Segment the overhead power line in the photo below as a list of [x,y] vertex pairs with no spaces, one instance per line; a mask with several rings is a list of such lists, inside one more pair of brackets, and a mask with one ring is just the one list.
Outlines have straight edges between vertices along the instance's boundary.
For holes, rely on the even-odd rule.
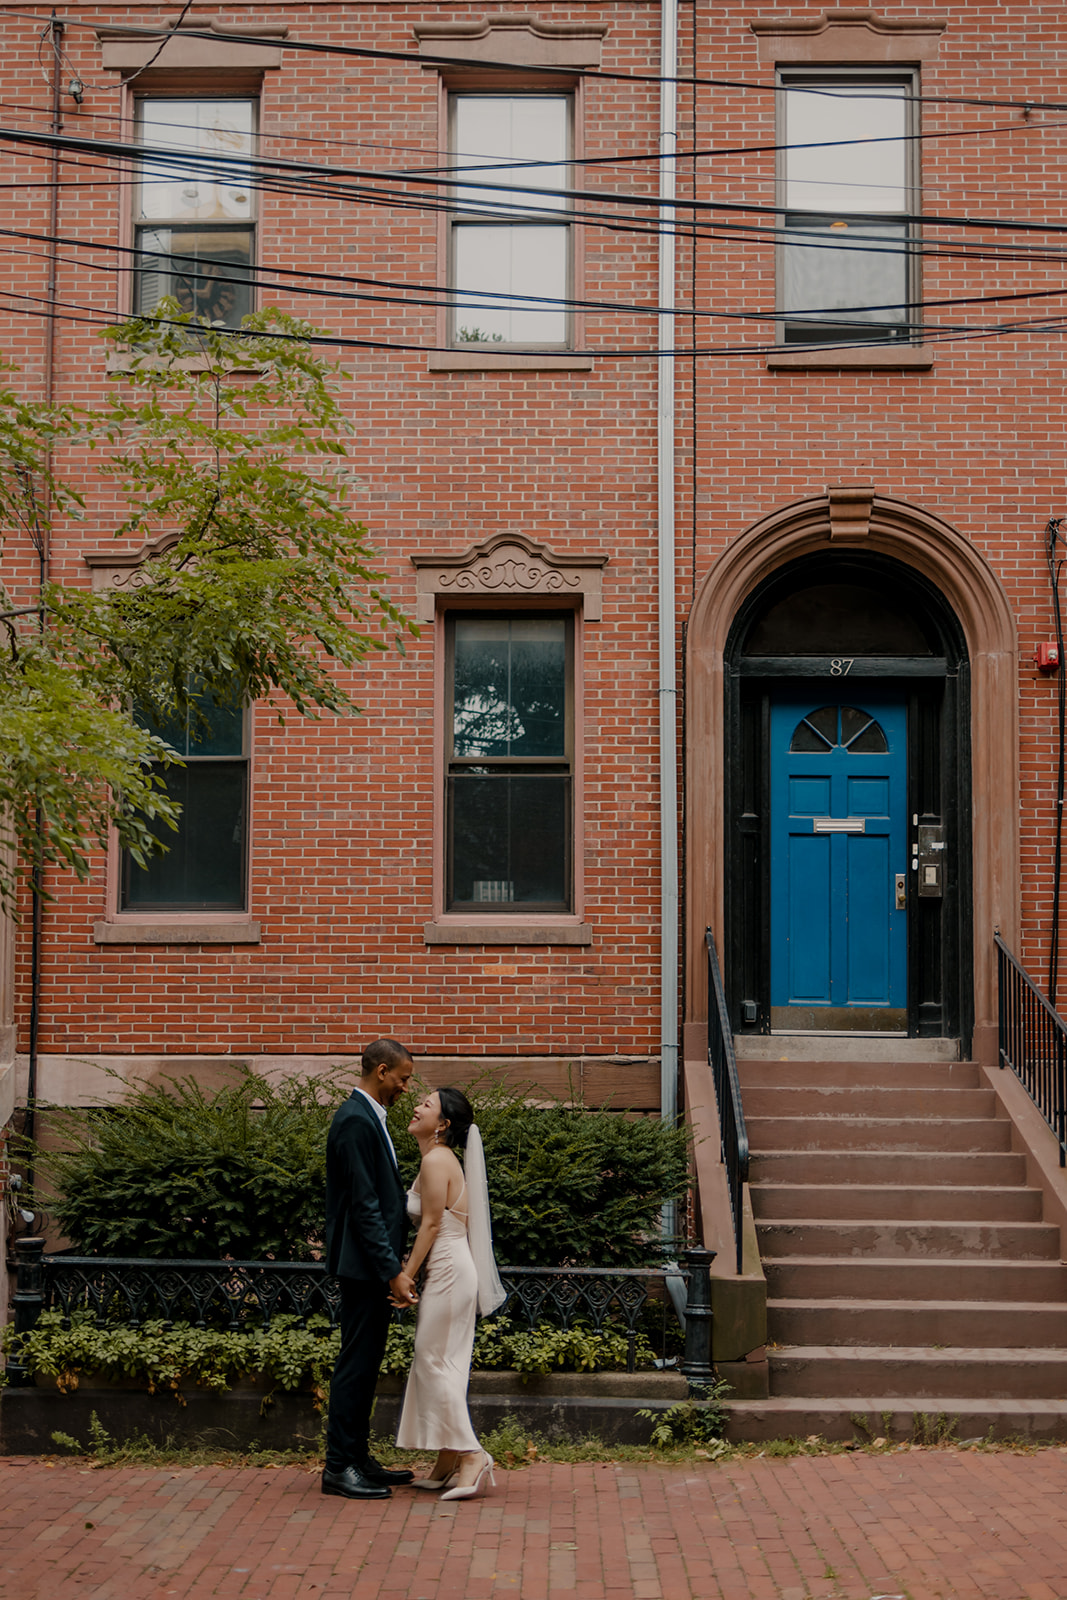
[[[787,313],[760,309],[680,307],[669,313],[656,305],[637,302],[522,294],[511,291],[467,290],[453,286],[388,279],[352,273],[331,273],[304,267],[287,267],[276,264],[257,268],[249,278],[213,272],[215,282],[328,300],[396,305],[416,309],[496,310],[503,303],[616,316],[658,316],[672,314],[682,323],[695,319],[762,322],[787,320]],[[0,238],[76,251],[85,250],[120,258],[102,263],[81,261],[70,254],[57,259],[77,270],[103,272],[112,277],[133,275],[141,261],[173,261],[175,253],[45,232],[0,228]],[[968,306],[989,306],[1052,299],[1067,295],[1066,282],[1053,287],[952,296],[878,304],[871,303],[835,308],[809,308],[804,314],[810,317],[880,313],[905,310],[913,317],[907,326],[919,333],[924,325],[914,320],[916,313]],[[51,251],[10,251],[6,252],[50,261]]]
[[[235,157],[112,139],[90,139],[48,131],[0,127],[0,144],[63,151],[130,162],[151,168],[201,170],[214,179],[247,182],[250,173],[295,174],[307,177],[313,190],[325,183],[359,183],[361,194],[386,192],[365,187],[380,184],[437,190],[454,186],[450,180],[408,172],[333,166],[249,154]],[[679,212],[709,215],[795,216],[804,209],[744,201],[703,200],[691,195],[667,199],[660,195],[581,188],[537,188],[536,197],[608,207],[629,206],[650,211],[667,207]],[[1067,223],[918,212],[854,212],[845,213],[851,221],[1012,232],[1067,235]],[[487,220],[568,220],[571,213],[521,204],[521,192],[513,183],[465,178],[459,188],[476,191]],[[469,204],[462,209],[468,217],[478,215]],[[688,228],[688,219],[682,217],[678,226]]]
[[[41,14],[0,7],[0,15],[45,24],[62,23],[64,27],[156,39],[176,37],[201,39],[211,43],[231,42],[246,45],[341,57],[398,62],[421,68],[437,65],[450,69],[516,72],[515,61],[496,61],[408,50],[404,51],[306,40],[293,37],[261,36],[222,29],[166,28],[115,23],[106,25],[76,17]],[[679,74],[671,76],[588,67],[532,65],[522,64],[522,73],[569,80],[581,79],[652,85],[672,83],[682,87],[704,87],[734,89],[763,93],[790,93],[791,89],[832,94],[832,87],[770,84],[756,81]],[[1034,111],[1067,112],[1067,102],[1029,98],[1020,100],[998,97],[931,95],[921,94],[902,97],[913,103],[940,104]]]

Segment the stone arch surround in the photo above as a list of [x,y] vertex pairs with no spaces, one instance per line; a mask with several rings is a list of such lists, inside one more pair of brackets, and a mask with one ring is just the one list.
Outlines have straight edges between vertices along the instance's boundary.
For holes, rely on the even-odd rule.
[[841,520],[842,490],[796,502],[761,519],[728,545],[704,577],[691,610],[687,642],[686,738],[687,742],[686,957],[687,1023],[706,1022],[704,931],[710,925],[721,954],[724,935],[724,654],[731,625],[744,600],[781,566],[801,556],[833,549],[884,554],[928,578],[954,610],[965,635],[971,670],[971,724],[975,1059],[996,1060],[996,971],[991,932],[998,926],[1009,945],[1017,948],[1019,927],[1019,875],[1017,633],[1010,603],[994,571],[974,546],[947,522],[915,505],[868,491],[845,491],[850,515]]

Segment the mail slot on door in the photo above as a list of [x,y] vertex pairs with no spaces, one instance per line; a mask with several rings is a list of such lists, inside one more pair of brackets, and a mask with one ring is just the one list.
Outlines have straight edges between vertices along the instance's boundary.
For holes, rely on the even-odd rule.
[[918,884],[917,890],[919,897],[940,898],[943,894],[944,858],[945,845],[942,825],[923,825],[918,828],[918,843],[912,847],[917,872]]

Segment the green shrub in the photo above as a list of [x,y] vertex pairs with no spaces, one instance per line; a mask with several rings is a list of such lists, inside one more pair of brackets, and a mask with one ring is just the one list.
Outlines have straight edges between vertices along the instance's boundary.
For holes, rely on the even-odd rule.
[[[326,1134],[335,1108],[352,1087],[351,1069],[312,1082],[296,1077],[268,1080],[246,1070],[234,1085],[207,1092],[190,1077],[132,1090],[122,1104],[101,1110],[49,1112],[59,1148],[40,1148],[35,1159],[48,1189],[40,1198],[79,1253],[107,1256],[306,1260],[320,1256],[323,1248]],[[683,1192],[687,1181],[687,1135],[652,1119],[566,1106],[530,1106],[521,1092],[484,1080],[470,1090],[485,1145],[498,1262],[513,1265],[643,1266],[658,1259],[660,1208]],[[406,1130],[413,1102],[410,1096],[390,1110],[389,1123],[405,1183],[414,1180],[419,1150]]]
[[133,1090],[121,1105],[88,1112],[61,1110],[48,1112],[60,1147],[41,1149],[36,1159],[48,1188],[42,1200],[78,1252],[90,1255],[168,1258],[308,1260],[321,1253],[324,1225],[325,1138],[334,1109],[345,1091],[331,1080],[312,1082],[294,1077],[272,1082],[246,1070],[235,1084],[207,1093],[191,1077]]
[[[30,1372],[52,1378],[63,1393],[75,1391],[86,1374],[140,1381],[150,1393],[170,1391],[180,1398],[184,1388],[196,1385],[222,1394],[240,1377],[256,1376],[289,1391],[308,1383],[322,1399],[339,1346],[340,1332],[330,1330],[327,1317],[315,1314],[304,1325],[294,1316],[277,1316],[270,1325],[240,1330],[202,1328],[181,1322],[148,1321],[138,1327],[97,1325],[91,1312],[75,1312],[67,1326],[60,1312],[47,1311],[29,1334],[15,1335],[10,1325],[0,1337],[0,1344],[10,1355],[15,1349]],[[513,1369],[529,1376],[555,1371],[625,1370],[626,1336],[612,1329],[597,1333],[588,1328],[519,1330],[497,1317],[478,1323],[472,1366],[480,1370]],[[415,1320],[411,1317],[391,1322],[382,1372],[403,1376],[412,1360]],[[639,1335],[637,1349],[638,1363],[650,1363],[651,1349]]]

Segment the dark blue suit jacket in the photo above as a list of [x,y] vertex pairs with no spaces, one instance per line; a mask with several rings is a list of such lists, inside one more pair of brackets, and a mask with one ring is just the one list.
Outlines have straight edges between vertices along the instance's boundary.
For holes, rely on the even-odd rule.
[[336,1112],[328,1134],[326,1162],[326,1260],[329,1273],[343,1277],[387,1283],[400,1272],[403,1247],[408,1225],[405,1191],[377,1115],[361,1091],[355,1090]]

